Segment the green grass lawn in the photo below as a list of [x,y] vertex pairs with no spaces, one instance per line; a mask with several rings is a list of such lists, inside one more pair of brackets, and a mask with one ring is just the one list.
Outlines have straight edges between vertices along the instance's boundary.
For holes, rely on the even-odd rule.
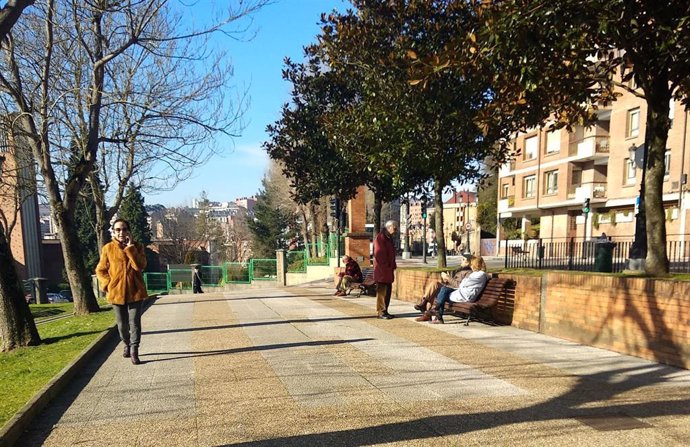
[[[0,424],[2,426],[60,371],[80,353],[106,329],[114,323],[114,317],[109,308],[102,307],[103,311],[86,316],[75,316],[39,325],[38,330],[44,343],[35,347],[22,348],[6,353],[0,353]],[[72,314],[73,303],[63,303],[48,305],[31,305],[32,311],[36,317],[36,321],[57,315]]]
[[70,303],[42,304],[31,304],[30,309],[34,317],[35,323],[40,323],[45,320],[59,316],[72,315],[74,310],[74,305],[71,301]]

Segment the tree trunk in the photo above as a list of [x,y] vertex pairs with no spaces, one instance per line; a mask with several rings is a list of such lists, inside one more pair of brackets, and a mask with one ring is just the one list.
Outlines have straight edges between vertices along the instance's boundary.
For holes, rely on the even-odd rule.
[[381,217],[381,212],[383,204],[382,198],[380,193],[376,190],[374,190],[374,205],[373,209],[374,239],[381,230],[381,224],[382,226]]
[[665,210],[663,204],[663,186],[665,166],[665,154],[670,124],[669,117],[669,103],[671,95],[666,77],[661,76],[652,81],[653,92],[647,94],[647,108],[645,143],[647,150],[647,156],[645,186],[646,228],[647,238],[647,254],[645,264],[646,273],[655,276],[666,276],[669,272],[669,264],[666,247],[666,231]]
[[317,234],[319,230],[316,224],[316,211],[314,203],[310,201],[309,205],[310,217],[309,215],[311,230],[310,237],[312,246],[311,249],[312,256],[316,258],[320,256],[318,251]]
[[38,345],[41,341],[32,315],[24,296],[23,290],[14,266],[14,262],[8,242],[5,236],[4,229],[0,225],[0,351],[8,351],[18,347]]
[[434,186],[435,225],[435,229],[437,249],[437,266],[444,269],[447,265],[446,250],[445,243],[443,215],[443,201],[442,194],[445,186],[439,179],[435,179]]
[[[65,269],[74,299],[74,311],[76,315],[83,315],[99,311],[100,309],[93,290],[90,272],[86,272],[85,266],[82,255],[81,245],[78,240],[75,229],[74,216],[74,209],[57,212],[53,212],[59,237],[61,241],[62,251],[65,263]],[[51,208],[55,211],[56,207],[51,204]]]
[[[308,250],[309,246],[308,228],[306,210],[304,205],[300,205],[299,208],[299,212],[301,213],[302,217],[302,221],[301,225],[303,241],[305,246],[305,249]],[[309,251],[306,252],[309,253]]]

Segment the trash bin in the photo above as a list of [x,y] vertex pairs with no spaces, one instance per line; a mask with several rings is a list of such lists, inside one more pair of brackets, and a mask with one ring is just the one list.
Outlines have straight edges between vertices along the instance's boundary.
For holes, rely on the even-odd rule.
[[613,250],[616,244],[612,242],[605,241],[595,243],[595,272],[612,272],[612,268]]

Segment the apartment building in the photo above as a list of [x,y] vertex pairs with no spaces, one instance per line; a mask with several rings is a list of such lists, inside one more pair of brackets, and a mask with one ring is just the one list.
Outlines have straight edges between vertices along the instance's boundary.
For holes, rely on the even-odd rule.
[[33,166],[29,150],[18,142],[10,130],[9,119],[5,117],[0,119],[0,215],[3,221],[2,225],[8,224],[12,229],[9,239],[9,243],[18,273],[22,279],[42,276],[42,249],[40,241],[40,229],[38,217],[38,205]]
[[[477,196],[475,192],[467,191],[454,191],[452,195],[444,203],[443,208],[444,232],[445,244],[448,249],[460,248],[460,244],[457,244],[452,238],[454,233],[461,240],[463,249],[467,246],[468,231],[469,233],[471,249],[478,243],[476,218],[477,220]],[[474,252],[478,252],[475,248]]]
[[[633,240],[642,171],[645,131],[646,102],[628,92],[621,90],[622,96],[608,108],[600,111],[597,122],[591,127],[576,126],[573,131],[536,129],[518,135],[512,143],[517,155],[514,160],[500,169],[498,199],[499,239],[503,238],[500,225],[508,218],[518,218],[524,238],[539,238],[563,241],[569,238],[588,239],[603,232],[619,240]],[[688,114],[679,102],[671,101],[672,126],[669,133],[665,160],[666,168],[663,191],[663,199],[667,217],[667,232],[669,240],[678,240],[688,233],[687,225],[690,209],[687,178],[690,167]],[[590,213],[585,215],[582,210],[584,202],[590,200]]]

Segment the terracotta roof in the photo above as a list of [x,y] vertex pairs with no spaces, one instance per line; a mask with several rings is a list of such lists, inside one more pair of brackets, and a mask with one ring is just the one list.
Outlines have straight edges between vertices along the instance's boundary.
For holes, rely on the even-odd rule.
[[469,191],[455,191],[449,199],[444,202],[446,204],[454,204],[459,203],[476,202],[476,193]]

